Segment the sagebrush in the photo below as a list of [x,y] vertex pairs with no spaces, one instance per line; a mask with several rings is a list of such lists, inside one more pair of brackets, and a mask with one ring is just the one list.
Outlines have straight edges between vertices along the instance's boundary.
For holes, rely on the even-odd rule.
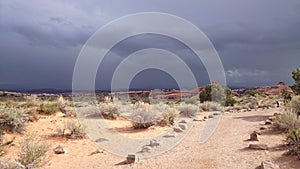
[[18,162],[25,166],[27,169],[36,168],[42,166],[45,159],[46,152],[48,151],[49,147],[49,145],[37,138],[35,134],[34,133],[30,133],[25,136],[24,140],[21,144],[21,150],[18,156],[17,161]]

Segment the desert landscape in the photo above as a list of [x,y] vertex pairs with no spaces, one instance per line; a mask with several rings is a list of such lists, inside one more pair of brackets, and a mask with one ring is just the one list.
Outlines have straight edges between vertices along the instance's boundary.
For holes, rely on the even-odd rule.
[[266,0],[228,0],[224,1],[198,0],[181,1],[177,0],[121,0],[92,0],[88,1],[76,0],[0,0],[0,169],[300,169],[300,16],[300,1]]
[[[300,124],[297,118],[292,122],[293,115],[288,113],[286,107],[295,106],[299,108],[299,97],[295,95],[291,88],[281,82],[274,86],[259,87],[255,89],[233,90],[227,98],[228,103],[224,106],[217,102],[203,101],[202,96],[206,89],[222,87],[217,83],[188,91],[170,91],[165,93],[164,97],[173,96],[164,103],[146,103],[147,92],[130,92],[131,103],[124,103],[116,97],[127,93],[98,94],[98,104],[93,106],[83,102],[71,102],[69,94],[58,95],[54,94],[31,94],[8,92],[1,92],[1,163],[1,168],[79,168],[197,168],[258,168],[262,167],[288,169],[300,167],[299,152],[299,135],[286,134],[284,127],[296,127]],[[86,133],[84,124],[80,123],[80,118],[91,119],[95,121],[105,121],[108,127],[108,132],[113,134],[117,133],[127,138],[136,139],[149,138],[149,144],[140,141],[141,145],[134,145],[135,153],[128,148],[128,156],[113,153],[97,143],[102,141],[115,142],[123,147],[122,140],[101,137],[102,140],[95,140],[90,131]],[[204,143],[200,142],[200,130],[204,128],[206,123],[218,118],[220,122],[210,137]],[[174,147],[164,150],[168,145],[173,143],[183,133],[187,133]],[[84,117],[79,118],[76,111],[85,111],[79,115]],[[134,117],[143,117],[143,121],[135,120]],[[184,97],[174,97],[174,95],[184,95]],[[154,155],[160,151],[159,155]],[[163,97],[155,95],[159,98]]]

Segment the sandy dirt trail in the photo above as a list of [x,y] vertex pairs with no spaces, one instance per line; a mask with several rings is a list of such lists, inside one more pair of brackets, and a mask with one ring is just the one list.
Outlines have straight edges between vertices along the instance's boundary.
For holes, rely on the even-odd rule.
[[[236,113],[225,113],[218,127],[208,141],[200,145],[199,138],[199,132],[206,122],[200,121],[193,122],[193,127],[183,141],[172,149],[160,155],[146,159],[139,159],[136,163],[128,165],[115,165],[125,160],[125,158],[111,154],[107,152],[92,155],[90,154],[100,148],[94,142],[88,139],[72,140],[49,138],[47,140],[50,144],[52,149],[58,145],[62,145],[68,153],[59,155],[55,155],[51,149],[48,153],[48,163],[42,168],[49,169],[81,169],[85,168],[90,169],[94,168],[105,169],[113,168],[120,169],[126,168],[143,169],[179,169],[183,168],[194,169],[254,169],[258,167],[263,160],[272,160],[283,169],[300,169],[300,161],[293,157],[286,157],[282,155],[285,151],[281,147],[284,137],[282,134],[275,133],[271,131],[264,131],[260,137],[260,141],[255,143],[263,143],[269,146],[271,150],[253,150],[247,149],[248,145],[253,142],[247,141],[250,133],[264,125],[264,120],[274,113],[281,111],[278,109],[268,109],[264,110]],[[54,127],[49,121],[54,120],[52,116],[48,118],[41,119],[37,122],[30,124],[27,129],[29,131],[39,131],[39,135],[45,136],[53,133]],[[15,149],[7,154],[11,157],[16,156],[18,147],[16,145]],[[147,136],[147,132],[152,133],[151,129],[138,133]],[[62,117],[55,117],[57,121],[61,121]]]

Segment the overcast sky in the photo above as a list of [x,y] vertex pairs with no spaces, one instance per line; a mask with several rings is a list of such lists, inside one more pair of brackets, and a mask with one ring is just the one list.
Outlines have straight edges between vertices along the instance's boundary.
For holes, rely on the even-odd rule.
[[[123,16],[139,12],[158,12],[169,13],[183,18],[194,24],[208,36],[219,54],[226,73],[227,82],[228,86],[244,86],[251,87],[265,85],[273,85],[280,81],[292,84],[291,71],[300,66],[300,0],[200,0],[179,1],[169,0],[92,0],[88,1],[70,0],[63,1],[59,0],[29,0],[25,1],[17,0],[0,0],[0,89],[38,89],[45,88],[70,89],[72,85],[72,76],[75,63],[81,49],[90,36],[105,24]],[[106,56],[98,71],[96,83],[96,89],[109,89],[111,77],[118,64],[131,53],[142,49],[155,47],[169,50],[179,55],[190,67],[200,85],[209,83],[209,78],[201,61],[197,60],[185,45],[171,38],[155,35],[142,35],[127,39],[116,45]],[[165,72],[154,70],[140,72],[132,82],[131,88],[169,88],[178,86],[173,78]]]

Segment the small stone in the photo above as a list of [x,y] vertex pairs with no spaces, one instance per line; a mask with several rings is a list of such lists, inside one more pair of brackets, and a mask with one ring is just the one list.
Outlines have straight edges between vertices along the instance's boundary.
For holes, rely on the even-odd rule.
[[261,126],[263,127],[260,127],[260,130],[265,130],[269,128],[265,126]]
[[250,134],[250,141],[259,141],[258,138],[258,134],[255,132],[254,132]]
[[275,164],[270,161],[263,161],[261,164],[261,169],[279,169],[279,166]]
[[221,115],[221,113],[219,112],[214,112],[213,115],[216,116]]
[[272,125],[272,121],[268,120],[266,120],[265,123],[265,125]]
[[2,150],[0,150],[0,157],[6,153]]
[[127,164],[130,164],[135,162],[135,155],[131,154],[129,154],[126,159]]
[[203,121],[199,118],[194,118],[193,121]]
[[276,117],[272,116],[268,118],[268,120],[273,121],[276,119],[274,118]]
[[143,146],[141,151],[138,153],[150,153],[152,149],[152,147],[145,145],[147,146]]
[[182,121],[181,119],[179,123],[183,123],[186,124],[188,122],[184,119],[182,119]]
[[257,135],[261,135],[262,134],[261,131],[254,131]]
[[249,147],[250,149],[261,150],[268,150],[268,146],[265,144],[250,144]]
[[185,130],[187,127],[187,125],[185,124],[179,124],[178,126],[183,130]]
[[153,139],[149,141],[151,142],[150,143],[149,146],[154,147],[156,147],[160,145],[160,144],[157,140]]
[[170,132],[168,133],[162,137],[170,138],[171,137],[175,137],[176,136],[174,132]]
[[174,127],[173,130],[178,133],[183,132],[183,130],[179,127]]
[[59,145],[60,146],[57,146],[54,150],[55,154],[64,154],[65,152],[64,148],[63,147]]
[[204,119],[207,119],[209,117],[205,116],[204,115]]

